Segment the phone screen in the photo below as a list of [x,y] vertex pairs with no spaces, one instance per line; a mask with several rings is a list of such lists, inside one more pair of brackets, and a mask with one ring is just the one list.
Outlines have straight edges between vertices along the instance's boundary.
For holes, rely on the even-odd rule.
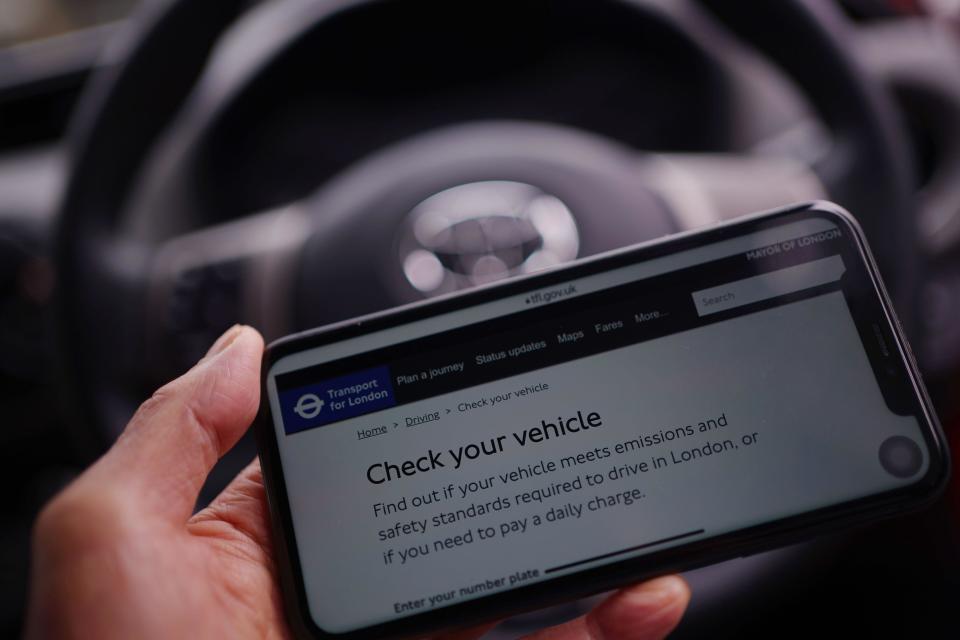
[[852,229],[835,216],[821,215],[741,225],[714,242],[695,239],[636,262],[628,255],[570,271],[571,278],[515,285],[508,296],[489,291],[479,303],[435,315],[428,307],[414,320],[278,357],[269,368],[266,382],[307,609],[320,630],[340,633],[384,623],[895,490],[921,481],[931,464],[930,434],[894,337],[878,318],[885,318]]

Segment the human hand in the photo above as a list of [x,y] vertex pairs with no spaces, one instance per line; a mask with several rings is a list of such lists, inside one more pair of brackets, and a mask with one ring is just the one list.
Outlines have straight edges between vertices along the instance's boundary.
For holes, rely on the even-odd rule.
[[[26,638],[278,638],[290,636],[283,614],[270,535],[266,500],[259,462],[253,461],[206,509],[192,513],[201,487],[214,463],[237,442],[253,420],[259,403],[259,371],[264,341],[254,329],[236,326],[224,334],[194,368],[158,391],[142,405],[112,448],[43,509],[35,528]],[[681,578],[672,575],[618,591],[585,616],[532,635],[536,640],[582,640],[606,638],[661,638],[677,625],[689,600],[689,590]],[[443,636],[452,640],[479,638],[491,625]]]

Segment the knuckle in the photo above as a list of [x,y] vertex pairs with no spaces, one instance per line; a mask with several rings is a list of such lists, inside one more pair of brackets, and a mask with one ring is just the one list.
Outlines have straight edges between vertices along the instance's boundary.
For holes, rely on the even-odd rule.
[[178,387],[175,381],[166,384],[153,392],[151,396],[140,405],[135,415],[134,420],[147,420],[161,411],[164,407],[168,407],[173,404],[179,401]]
[[75,549],[98,544],[114,538],[125,529],[125,510],[121,504],[122,498],[115,492],[109,490],[103,491],[90,491],[73,486],[68,488],[58,495],[43,508],[35,522],[33,534],[35,544],[41,546],[70,544]]

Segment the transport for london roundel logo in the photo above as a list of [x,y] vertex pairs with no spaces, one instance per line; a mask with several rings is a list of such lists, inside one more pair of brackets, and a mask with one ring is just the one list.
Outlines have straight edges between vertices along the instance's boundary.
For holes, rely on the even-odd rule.
[[299,398],[293,410],[299,416],[303,419],[311,419],[316,417],[320,412],[324,405],[324,401],[315,394],[311,393],[306,393]]

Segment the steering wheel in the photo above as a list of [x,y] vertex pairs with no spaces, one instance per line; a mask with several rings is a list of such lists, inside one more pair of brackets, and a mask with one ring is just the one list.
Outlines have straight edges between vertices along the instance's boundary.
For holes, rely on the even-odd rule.
[[[73,411],[68,422],[93,454],[110,443],[151,388],[189,365],[228,324],[241,320],[259,327],[268,338],[660,236],[741,212],[826,195],[858,214],[908,328],[916,268],[910,154],[890,99],[851,55],[846,19],[827,1],[656,0],[486,1],[475,5],[438,0],[275,2],[174,0],[151,3],[109,50],[110,64],[92,80],[75,120],[70,178],[60,213],[57,243],[59,336],[65,387]],[[539,110],[496,98],[539,74],[550,74],[546,52],[578,51],[578,43],[602,41],[646,63],[655,78],[665,59],[682,60],[692,77],[660,77],[687,106],[695,105],[704,115],[673,153],[642,151],[632,136],[585,128],[560,99]],[[284,83],[310,87],[318,96],[315,154],[291,164],[265,162],[258,169],[266,180],[293,173],[302,186],[264,198],[233,199],[205,189],[205,180],[223,159],[237,153],[236,132],[270,136],[257,119],[266,104],[294,109],[274,89]],[[779,145],[774,150],[740,147],[730,138],[738,99],[730,85],[749,56],[752,73],[775,73],[797,89],[827,133],[818,147]],[[408,127],[399,139],[377,127],[402,116]],[[257,195],[249,175],[226,190]],[[458,99],[434,88],[444,83],[456,84]],[[656,104],[659,94],[653,86],[644,99]],[[235,166],[259,160],[232,157]]]

